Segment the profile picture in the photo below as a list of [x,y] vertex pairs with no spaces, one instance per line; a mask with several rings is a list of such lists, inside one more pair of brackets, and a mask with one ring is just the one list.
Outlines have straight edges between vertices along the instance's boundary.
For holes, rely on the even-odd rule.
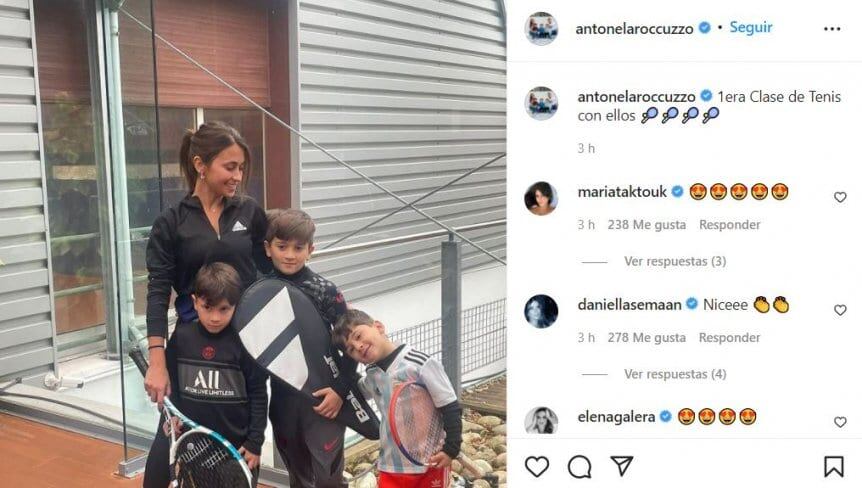
[[538,407],[529,411],[525,420],[525,429],[528,434],[552,434],[556,432],[558,424],[558,417],[549,407]]
[[524,200],[526,208],[535,215],[543,216],[552,213],[555,209],[558,203],[558,194],[554,187],[545,181],[539,181],[530,186],[524,195]]
[[544,87],[536,87],[528,92],[525,102],[525,107],[529,115],[536,120],[542,121],[551,118],[556,112],[558,108],[558,100],[555,94],[550,88]]
[[549,327],[557,320],[558,314],[558,307],[556,303],[550,296],[544,295],[535,295],[528,300],[525,306],[525,317],[528,323],[537,328],[545,328]]
[[558,31],[557,23],[553,16],[545,12],[537,12],[528,17],[525,27],[525,32],[528,39],[534,44],[541,46],[548,45],[557,37]]

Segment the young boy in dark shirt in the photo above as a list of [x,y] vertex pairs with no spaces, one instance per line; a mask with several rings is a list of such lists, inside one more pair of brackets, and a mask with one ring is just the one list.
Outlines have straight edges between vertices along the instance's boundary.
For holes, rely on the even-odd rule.
[[[350,378],[356,377],[356,362],[332,348],[329,355],[339,368],[339,376],[334,387],[317,390],[314,395],[322,400],[318,406],[311,408],[288,388],[275,381],[271,382],[272,394],[270,412],[276,446],[289,472],[291,487],[314,488],[348,487],[343,479],[344,463],[343,450],[345,427],[332,420],[339,411],[349,387]],[[314,222],[304,211],[291,209],[269,211],[269,225],[264,242],[266,252],[272,261],[275,276],[288,281],[308,295],[327,324],[327,334],[331,332],[331,327],[347,310],[346,302],[336,286],[307,267],[306,262],[313,251]]]
[[[245,352],[235,331],[229,326],[236,304],[240,298],[242,282],[236,270],[223,262],[203,265],[197,274],[193,285],[192,298],[199,319],[189,323],[178,324],[168,343],[165,353],[172,389],[171,400],[178,409],[189,418],[223,435],[240,451],[252,472],[256,483],[266,423],[267,396],[266,375]],[[159,428],[149,453],[144,479],[144,488],[165,488],[169,482],[169,457],[170,441],[163,428]]]

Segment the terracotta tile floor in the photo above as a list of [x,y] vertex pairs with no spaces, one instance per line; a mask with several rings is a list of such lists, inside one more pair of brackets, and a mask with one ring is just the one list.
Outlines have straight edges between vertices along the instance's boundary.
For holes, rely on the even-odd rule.
[[140,486],[140,479],[124,479],[114,474],[123,455],[122,446],[4,414],[0,414],[0,462],[0,485],[7,486],[58,488],[136,487]]
[[[0,486],[8,487],[69,488],[141,487],[141,475],[134,479],[125,479],[114,474],[123,455],[122,446],[112,443],[4,414],[0,415]],[[136,450],[131,455],[140,454]]]

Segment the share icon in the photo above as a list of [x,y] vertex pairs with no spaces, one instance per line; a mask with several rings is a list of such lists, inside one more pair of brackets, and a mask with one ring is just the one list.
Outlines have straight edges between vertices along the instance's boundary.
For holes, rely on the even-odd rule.
[[610,458],[617,466],[620,476],[623,477],[630,465],[633,460],[633,456],[611,456]]

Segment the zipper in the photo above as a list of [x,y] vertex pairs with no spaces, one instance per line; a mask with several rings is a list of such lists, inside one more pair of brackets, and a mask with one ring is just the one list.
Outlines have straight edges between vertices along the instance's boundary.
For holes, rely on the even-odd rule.
[[224,206],[218,220],[218,231],[214,229],[209,219],[205,210],[201,204],[200,208],[202,215],[203,213],[204,220],[208,228],[209,228],[217,235],[217,240],[221,241],[221,229],[224,227],[223,222],[226,216],[226,212],[228,208],[228,203],[226,200]]
[[205,209],[201,205],[200,210],[205,224],[215,235],[216,233],[217,240],[221,241],[221,235],[220,231],[222,227],[222,219],[225,213],[223,208],[222,213],[219,217],[218,222],[218,226],[219,230],[216,230],[209,219]]

